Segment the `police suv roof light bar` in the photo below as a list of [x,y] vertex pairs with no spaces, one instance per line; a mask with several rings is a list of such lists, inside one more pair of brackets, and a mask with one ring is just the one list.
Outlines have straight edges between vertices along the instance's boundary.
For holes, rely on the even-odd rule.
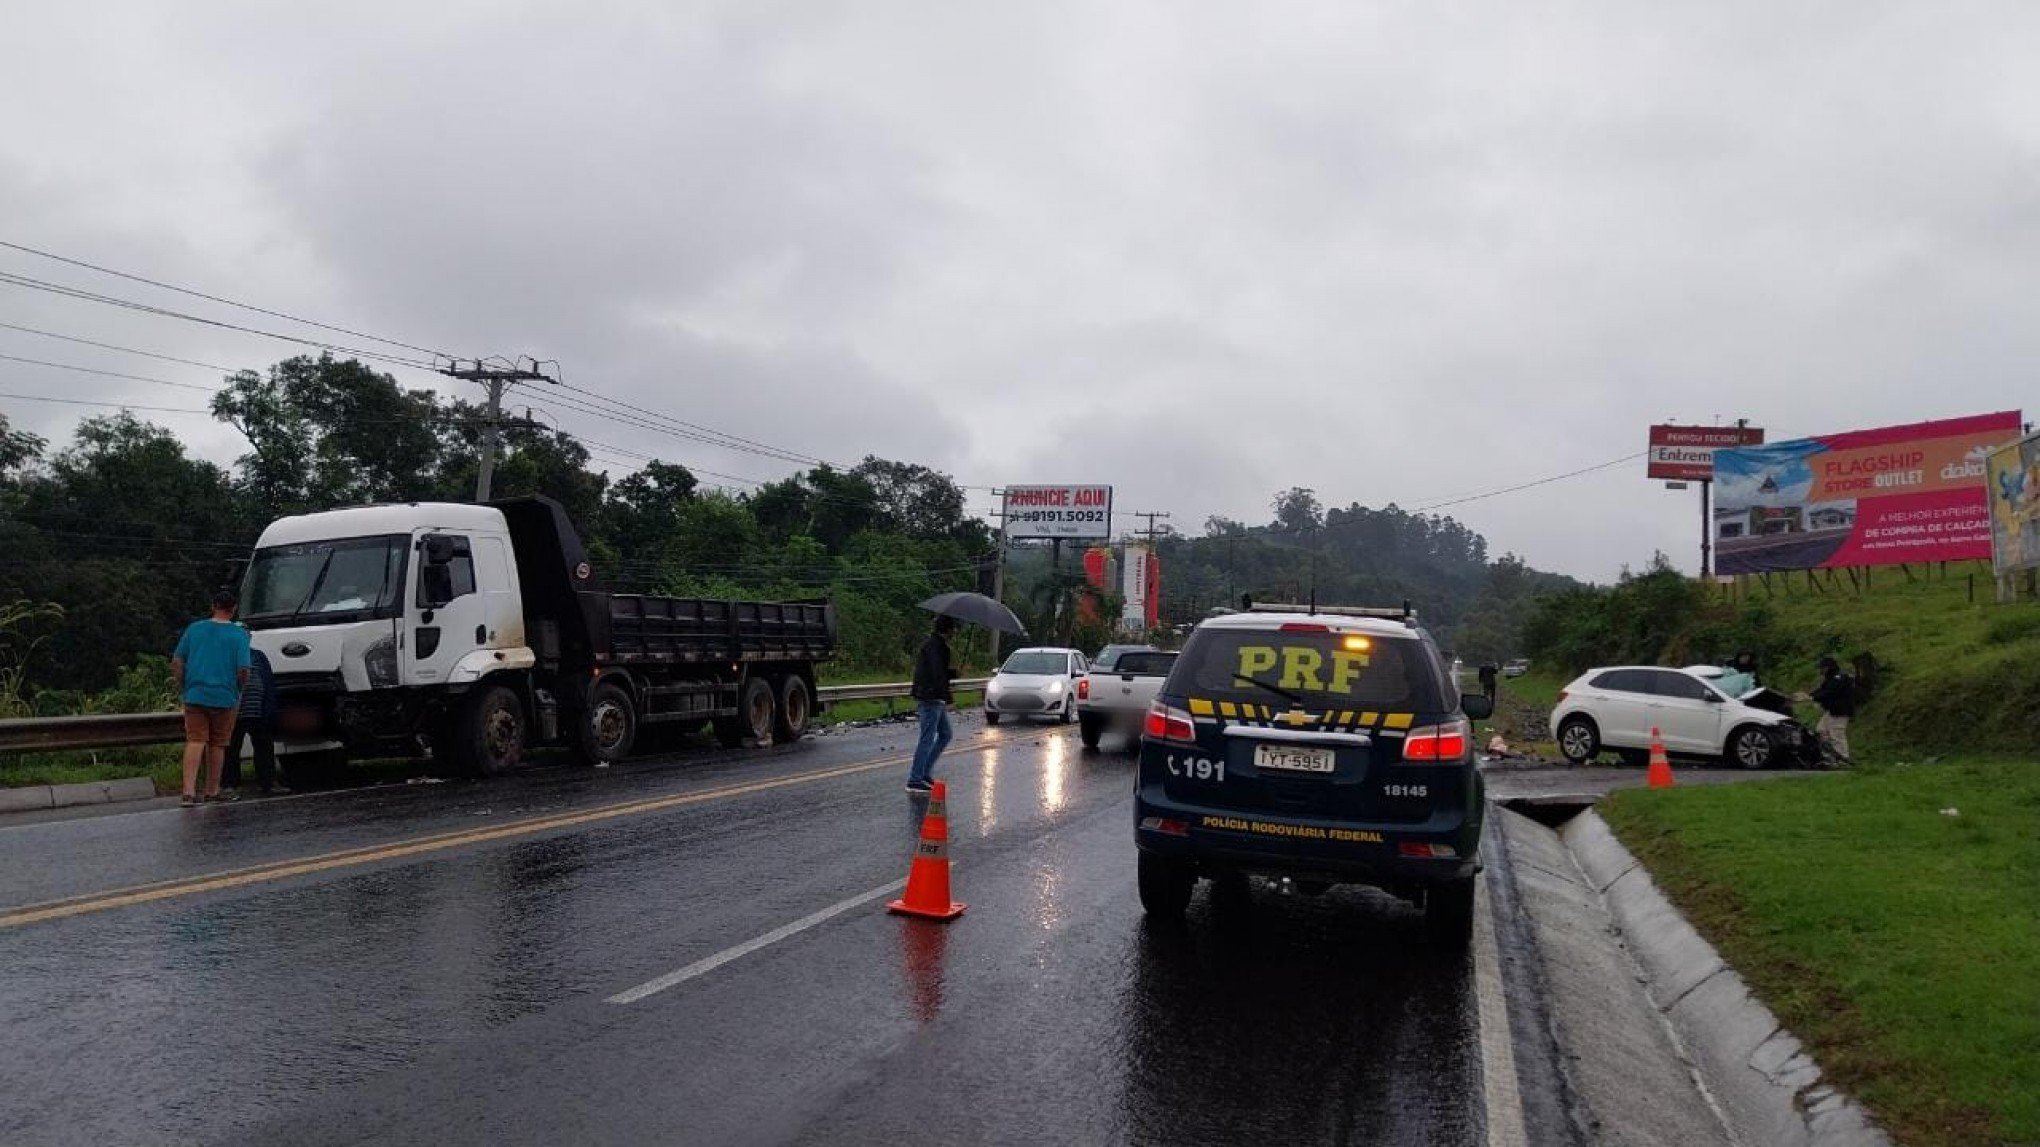
[[1313,613],[1338,616],[1372,618],[1413,622],[1416,618],[1416,613],[1407,601],[1400,607],[1324,606],[1311,607],[1293,603],[1268,603],[1254,602],[1249,607],[1249,612],[1284,613]]

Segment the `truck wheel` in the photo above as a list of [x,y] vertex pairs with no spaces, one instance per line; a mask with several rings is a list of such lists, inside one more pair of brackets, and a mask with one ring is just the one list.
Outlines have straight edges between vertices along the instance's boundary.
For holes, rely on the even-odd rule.
[[984,717],[986,724],[990,726],[995,726],[1000,723],[1002,716],[999,712],[987,709],[985,712]]
[[494,776],[519,764],[525,745],[528,721],[522,701],[512,689],[502,685],[486,685],[476,690],[466,702],[457,736],[458,754],[467,771],[476,776]]
[[1104,719],[1101,715],[1091,714],[1080,714],[1079,718],[1081,742],[1086,749],[1095,749],[1099,747],[1104,729]]
[[1455,950],[1463,949],[1469,941],[1472,933],[1475,898],[1475,877],[1469,877],[1431,887],[1425,893],[1425,929],[1430,940],[1437,945]]
[[1145,852],[1139,852],[1137,863],[1137,882],[1140,901],[1146,913],[1163,920],[1178,920],[1183,916],[1195,886],[1195,873],[1186,866]]
[[715,718],[714,725],[718,741],[725,749],[736,749],[748,743],[770,744],[774,723],[776,707],[770,682],[760,676],[747,679],[741,689],[737,715]]
[[638,720],[636,710],[626,690],[612,681],[598,685],[591,696],[589,708],[581,714],[578,723],[578,747],[582,758],[588,764],[602,766],[622,760],[632,752],[637,735]]
[[796,673],[786,677],[779,691],[773,733],[776,740],[783,743],[795,742],[805,735],[812,713],[812,695],[806,680]]

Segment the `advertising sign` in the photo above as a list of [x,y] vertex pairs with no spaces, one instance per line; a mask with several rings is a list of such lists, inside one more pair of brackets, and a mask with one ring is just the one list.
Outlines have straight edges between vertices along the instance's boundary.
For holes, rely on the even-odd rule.
[[1008,538],[1027,538],[1100,539],[1109,537],[1111,532],[1112,487],[1091,485],[1009,486],[1004,490],[1004,518]]
[[1713,478],[1713,456],[1717,449],[1761,444],[1764,440],[1764,430],[1751,427],[1711,427],[1668,425],[1652,425],[1649,430],[1648,477],[1655,480],[1708,482]]
[[1155,626],[1159,618],[1160,568],[1158,555],[1146,546],[1129,544],[1125,549],[1122,567],[1123,575],[1122,590],[1124,603],[1121,620],[1122,631],[1135,634],[1144,633]]
[[2040,433],[1993,451],[1986,461],[1986,476],[1995,572],[2001,576],[2040,567]]
[[1986,455],[2021,432],[2020,413],[2011,411],[1714,451],[1716,573],[1729,574],[1986,558],[1991,554],[1990,508],[1985,495]]

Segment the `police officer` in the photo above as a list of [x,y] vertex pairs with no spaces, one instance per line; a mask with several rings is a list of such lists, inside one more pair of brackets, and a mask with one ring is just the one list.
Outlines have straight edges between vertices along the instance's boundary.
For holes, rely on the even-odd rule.
[[1823,714],[1817,726],[1817,733],[1831,745],[1835,753],[1845,760],[1849,757],[1847,730],[1855,705],[1855,686],[1853,678],[1842,670],[1835,658],[1823,656],[1818,663],[1822,680],[1810,695],[1802,696],[1821,707]]

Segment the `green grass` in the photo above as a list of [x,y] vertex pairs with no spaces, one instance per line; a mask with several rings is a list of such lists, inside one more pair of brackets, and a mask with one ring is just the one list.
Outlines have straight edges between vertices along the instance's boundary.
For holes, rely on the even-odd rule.
[[181,745],[163,745],[105,750],[35,753],[0,758],[0,788],[92,782],[147,776],[155,781],[158,793],[174,793],[181,789]]
[[1697,928],[1706,935],[1838,1083],[1864,1102],[1901,1143],[1919,1147],[2040,1142],[2040,761],[1969,758],[1936,765],[1899,766],[1760,784],[1624,791],[1604,802],[1600,811]]

